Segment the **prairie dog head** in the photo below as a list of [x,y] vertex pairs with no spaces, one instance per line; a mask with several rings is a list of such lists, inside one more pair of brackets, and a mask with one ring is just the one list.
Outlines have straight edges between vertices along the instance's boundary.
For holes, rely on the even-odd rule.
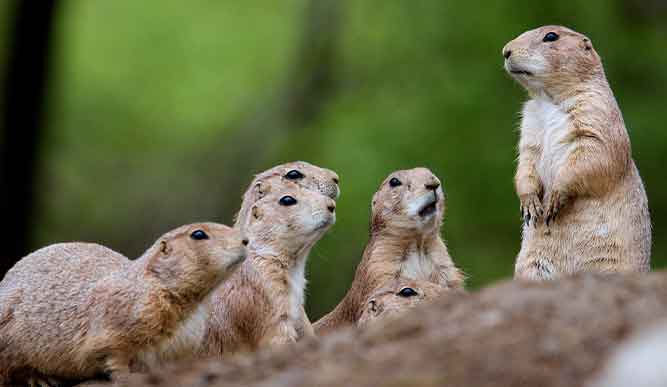
[[269,254],[276,253],[282,253],[292,256],[301,254],[311,248],[335,222],[335,201],[331,198],[316,192],[294,185],[290,185],[270,193],[259,200],[250,207],[242,229],[251,240],[250,249],[259,253],[265,252]]
[[372,222],[371,227],[372,231],[383,229],[390,229],[403,232],[409,232],[426,233],[436,231],[439,227],[442,221],[445,209],[444,193],[440,181],[429,169],[420,167],[412,169],[396,171],[390,174],[381,185],[378,191],[374,194],[372,204]]
[[147,273],[168,289],[178,294],[201,295],[212,289],[233,272],[246,257],[246,246],[249,240],[242,236],[240,231],[221,224],[211,223],[196,223],[179,227],[161,236],[147,252],[148,256]]
[[445,291],[445,288],[437,284],[425,281],[398,281],[398,282],[382,289],[378,291],[369,298],[356,326],[362,326],[387,317],[398,315],[415,306],[425,301],[434,299]]
[[512,77],[532,94],[545,94],[553,96],[570,92],[578,85],[596,77],[603,73],[601,61],[589,38],[568,28],[560,26],[544,26],[523,33],[505,45],[502,52],[505,59],[504,66],[506,70]]
[[319,167],[303,161],[295,161],[276,166],[257,175],[256,176],[244,194],[241,208],[237,216],[237,223],[242,225],[249,209],[254,203],[268,194],[286,185],[295,184],[305,189],[318,192],[335,200],[339,197],[340,193],[339,184],[339,178],[337,174],[331,170]]

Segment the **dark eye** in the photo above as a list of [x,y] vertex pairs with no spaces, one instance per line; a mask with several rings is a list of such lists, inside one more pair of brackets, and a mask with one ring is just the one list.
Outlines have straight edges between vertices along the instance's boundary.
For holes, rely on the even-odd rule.
[[279,204],[283,206],[291,206],[297,204],[297,200],[294,197],[290,196],[284,196],[279,200]]
[[398,293],[399,296],[407,298],[410,297],[417,296],[418,294],[413,288],[407,287],[403,287]]
[[554,32],[550,32],[546,34],[543,39],[543,42],[553,42],[558,40],[559,39],[559,35]]
[[202,240],[209,239],[209,237],[204,231],[200,230],[196,230],[191,233],[190,237],[195,240]]
[[292,170],[285,174],[285,178],[292,180],[297,180],[303,178],[304,176],[302,173],[297,170]]
[[402,184],[402,182],[398,179],[394,177],[389,182],[390,186],[393,187],[401,186]]

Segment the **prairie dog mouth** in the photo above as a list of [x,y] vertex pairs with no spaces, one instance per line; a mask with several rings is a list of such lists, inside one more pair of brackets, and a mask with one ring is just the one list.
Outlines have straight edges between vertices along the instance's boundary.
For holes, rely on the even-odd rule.
[[506,70],[510,73],[514,75],[523,75],[532,76],[533,74],[532,72],[518,68],[507,62],[506,61],[505,66]]
[[534,74],[528,71],[522,70],[510,70],[510,73],[515,74],[517,74],[531,76]]
[[418,215],[423,218],[427,217],[433,214],[437,211],[437,202],[438,200],[437,193],[433,192],[435,193],[431,196],[430,200],[426,201],[418,211]]
[[323,212],[314,214],[314,218],[319,218],[316,225],[315,226],[314,231],[319,231],[323,229],[325,229],[335,224],[336,219],[335,214],[328,215]]

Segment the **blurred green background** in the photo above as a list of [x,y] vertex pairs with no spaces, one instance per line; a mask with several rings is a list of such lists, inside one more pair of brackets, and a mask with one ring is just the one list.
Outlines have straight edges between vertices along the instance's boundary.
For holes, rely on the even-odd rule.
[[[64,0],[55,11],[43,132],[40,142],[35,202],[29,237],[31,249],[58,241],[79,240],[100,242],[129,256],[138,256],[158,235],[175,226],[203,219],[230,223],[252,174],[283,162],[300,159],[337,171],[342,180],[337,224],[314,249],[309,260],[308,312],[313,320],[332,308],[347,290],[366,242],[370,199],[379,184],[392,170],[423,166],[431,168],[443,181],[449,195],[443,233],[455,261],[469,276],[469,286],[474,288],[511,275],[520,240],[520,220],[513,186],[519,113],[525,94],[502,70],[501,47],[521,32],[545,24],[564,24],[590,36],[605,63],[607,74],[624,114],[632,140],[634,156],[647,188],[654,226],[653,267],[667,264],[667,199],[664,173],[667,142],[667,9],[662,1],[592,0],[573,2],[498,1],[314,0],[176,1],[152,0]],[[12,22],[12,1],[1,5],[3,25]],[[9,29],[0,29],[0,44],[6,49]]]

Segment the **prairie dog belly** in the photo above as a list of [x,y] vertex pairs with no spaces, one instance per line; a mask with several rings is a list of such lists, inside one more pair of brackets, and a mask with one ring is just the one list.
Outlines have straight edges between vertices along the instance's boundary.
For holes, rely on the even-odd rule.
[[611,215],[622,213],[621,203],[608,199],[582,197],[576,199],[571,205],[564,208],[556,220],[548,226],[543,223],[539,223],[535,226],[524,225],[523,234],[523,246],[521,256],[527,259],[539,258],[551,263],[556,273],[574,273],[582,270],[579,265],[601,259],[623,256],[622,241],[624,230],[622,217]]

